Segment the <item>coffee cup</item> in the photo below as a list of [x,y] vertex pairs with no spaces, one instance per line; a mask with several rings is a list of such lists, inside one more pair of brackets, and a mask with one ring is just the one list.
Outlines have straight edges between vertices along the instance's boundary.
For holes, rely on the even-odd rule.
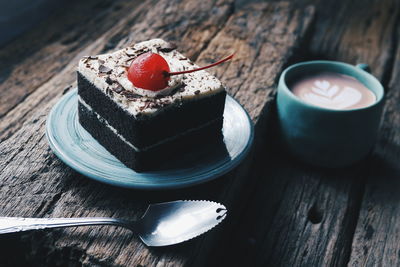
[[[320,60],[304,62],[293,65],[284,70],[280,77],[277,92],[277,110],[279,130],[283,143],[290,153],[302,161],[315,165],[326,167],[343,167],[354,163],[366,157],[371,150],[377,137],[384,101],[384,88],[376,78],[367,72],[368,67],[365,63],[355,66],[341,62]],[[296,86],[302,90],[293,91]],[[338,84],[334,83],[339,80]]]

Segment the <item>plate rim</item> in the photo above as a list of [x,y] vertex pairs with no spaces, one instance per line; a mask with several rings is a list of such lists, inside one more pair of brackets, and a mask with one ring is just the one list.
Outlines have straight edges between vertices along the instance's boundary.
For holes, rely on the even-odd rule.
[[238,101],[228,94],[227,97],[240,107],[240,108],[246,116],[249,126],[250,133],[246,145],[243,150],[239,153],[235,159],[219,165],[215,168],[211,170],[206,170],[194,176],[189,176],[192,178],[178,183],[155,184],[127,183],[120,182],[94,174],[81,167],[73,157],[72,157],[61,148],[52,133],[51,126],[52,118],[54,115],[58,106],[62,103],[70,98],[75,94],[77,95],[77,87],[73,87],[70,91],[63,95],[51,109],[47,117],[45,134],[50,147],[54,154],[65,164],[77,172],[89,178],[102,183],[122,188],[145,190],[163,190],[184,188],[194,186],[205,183],[223,176],[225,174],[237,167],[246,157],[249,153],[252,147],[254,139],[254,124],[248,113]]

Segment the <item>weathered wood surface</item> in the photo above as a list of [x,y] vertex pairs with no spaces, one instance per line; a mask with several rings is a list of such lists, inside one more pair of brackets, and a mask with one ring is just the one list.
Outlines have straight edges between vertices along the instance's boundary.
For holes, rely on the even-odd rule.
[[[81,12],[72,4],[71,12],[51,18],[50,28],[40,27],[0,51],[0,215],[48,217],[63,216],[114,216],[134,219],[138,217],[148,203],[177,198],[213,199],[227,204],[231,212],[224,224],[203,237],[172,248],[148,249],[126,230],[109,227],[78,228],[0,237],[0,265],[9,266],[31,262],[27,265],[112,265],[177,266],[181,265],[250,266],[398,266],[400,257],[399,219],[399,145],[400,21],[399,2],[394,0],[343,1],[301,0],[294,1],[297,9],[284,4],[250,4],[246,1],[187,2],[170,1],[104,1],[86,1]],[[168,192],[143,192],[113,188],[90,181],[67,168],[49,151],[44,135],[44,122],[50,108],[61,96],[64,88],[74,83],[74,69],[80,56],[116,49],[134,41],[147,39],[156,36],[178,42],[181,50],[203,65],[236,49],[236,60],[212,70],[229,86],[230,93],[243,103],[257,124],[256,145],[253,155],[239,168],[222,179],[193,189]],[[349,168],[333,171],[306,166],[297,162],[282,151],[274,131],[274,83],[283,66],[293,61],[317,58],[340,60],[355,64],[361,62],[370,64],[373,72],[388,90],[382,130],[375,150],[369,158],[357,165]],[[310,32],[313,9],[304,7],[309,3],[316,5],[317,17]]]
[[[359,218],[353,241],[350,266],[400,266],[400,197],[400,170],[399,159],[400,151],[399,147],[400,139],[400,69],[400,47],[397,45],[397,50],[394,67],[391,73],[391,80],[388,87],[387,99],[383,119],[382,131],[376,149],[371,157],[368,174],[364,178],[366,181],[366,187],[362,202]],[[400,37],[400,28],[398,28],[396,34]]]
[[[49,148],[44,134],[45,120],[50,109],[70,86],[75,84],[75,68],[80,57],[120,48],[130,43],[156,37],[161,37],[178,43],[179,49],[202,65],[232,51],[238,52],[234,61],[213,70],[227,84],[230,93],[244,105],[257,125],[257,145],[264,139],[263,132],[267,121],[276,78],[306,35],[313,16],[313,8],[294,10],[288,3],[270,4],[262,3],[247,5],[236,11],[232,0],[213,1],[103,1],[99,4],[95,1],[86,1],[84,13],[80,13],[80,5],[74,4],[69,12],[62,16],[56,15],[47,22],[51,27],[39,27],[1,50],[0,118],[0,216],[66,217],[79,216],[108,216],[135,219],[139,217],[148,203],[181,198],[210,199],[223,202],[229,209],[229,215],[224,225],[197,239],[177,246],[155,249],[147,248],[134,236],[126,230],[112,227],[102,227],[63,229],[5,236],[0,236],[1,262],[4,266],[21,265],[68,265],[160,266],[203,265],[213,263],[213,259],[208,257],[210,251],[224,243],[221,239],[225,230],[230,228],[244,205],[251,174],[257,171],[250,157],[244,165],[217,181],[190,189],[166,192],[144,192],[115,188],[94,182],[74,172],[55,157]],[[90,11],[95,2],[98,10]]]
[[[82,49],[93,42],[129,13],[137,6],[140,1],[118,1],[112,5],[112,1],[103,0],[96,3],[92,2],[84,2],[66,7],[70,12],[58,11],[49,19],[40,24],[36,30],[29,32],[0,50],[0,119],[10,113],[9,119],[0,120],[0,142],[16,131],[29,116],[29,112],[38,102],[24,101],[28,96],[46,83],[55,75],[62,71],[69,62],[77,60],[76,55],[83,53]],[[111,38],[101,45],[112,45],[113,39]],[[68,85],[64,79],[59,85],[64,87]],[[70,80],[74,73],[67,72]],[[32,102],[28,105],[20,105],[20,103]],[[51,90],[58,94],[59,90]],[[112,32],[108,35],[112,38]],[[11,120],[12,116],[16,120]]]
[[[353,64],[364,62],[371,65],[373,74],[377,76],[386,87],[391,79],[383,126],[376,151],[366,160],[349,168],[333,171],[306,166],[290,158],[276,142],[278,134],[270,131],[264,153],[257,154],[259,173],[255,172],[252,196],[246,204],[247,208],[231,232],[227,234],[227,249],[215,253],[222,259],[230,258],[229,265],[280,266],[345,266],[395,266],[399,265],[399,239],[397,219],[399,215],[398,202],[400,172],[396,164],[399,158],[397,149],[399,137],[398,127],[399,109],[398,103],[399,99],[399,55],[395,60],[395,53],[399,40],[399,1],[297,1],[300,7],[310,2],[316,5],[317,17],[312,34],[298,59],[315,59],[324,58],[343,61]],[[270,121],[269,129],[274,129],[274,121]]]

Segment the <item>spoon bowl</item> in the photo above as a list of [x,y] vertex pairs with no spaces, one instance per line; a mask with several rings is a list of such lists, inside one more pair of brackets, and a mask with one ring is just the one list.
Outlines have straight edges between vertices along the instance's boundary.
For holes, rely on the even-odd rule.
[[217,225],[226,217],[227,211],[224,205],[215,202],[202,200],[180,200],[149,205],[142,218],[136,221],[130,221],[122,219],[97,217],[75,218],[34,218],[12,217],[0,217],[0,234],[11,233],[33,230],[38,230],[52,228],[97,225],[111,225],[124,227],[137,234],[144,243],[148,246],[167,246],[183,242],[198,236],[208,231]]

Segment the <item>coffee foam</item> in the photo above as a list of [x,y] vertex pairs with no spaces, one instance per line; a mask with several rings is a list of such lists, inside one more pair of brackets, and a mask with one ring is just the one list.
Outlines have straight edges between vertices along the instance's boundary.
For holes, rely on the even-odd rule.
[[308,103],[325,108],[337,110],[344,110],[360,108],[369,106],[376,102],[376,98],[375,94],[356,79],[350,76],[333,72],[322,72],[310,75],[293,82],[290,86],[292,92],[299,98]]

